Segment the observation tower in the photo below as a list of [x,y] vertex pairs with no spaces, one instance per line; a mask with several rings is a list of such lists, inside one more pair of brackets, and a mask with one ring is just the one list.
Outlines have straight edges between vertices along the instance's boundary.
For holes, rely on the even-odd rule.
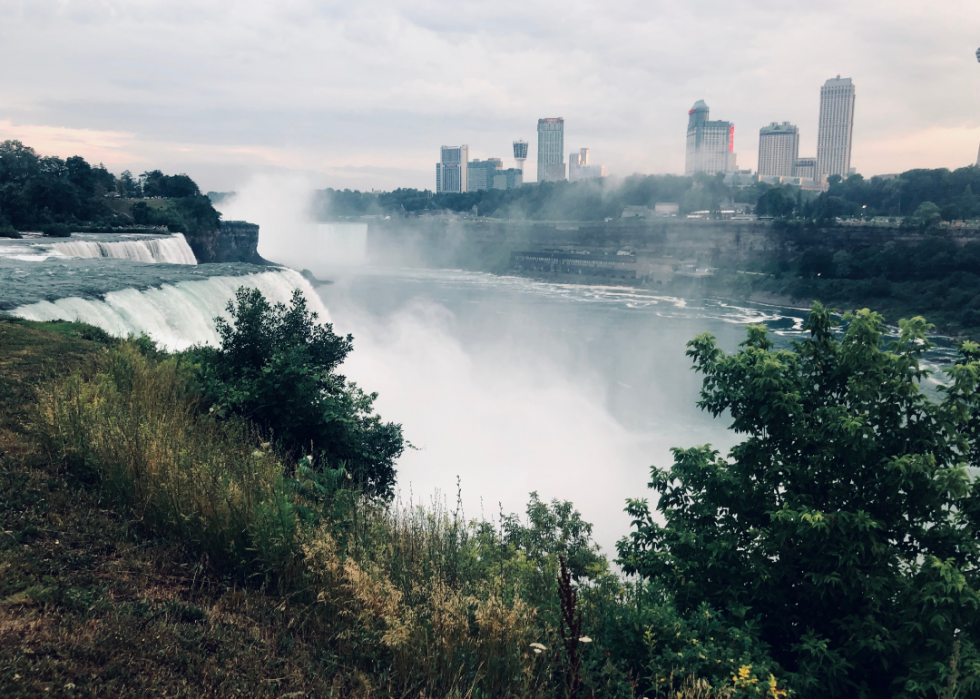
[[517,140],[513,142],[513,152],[517,167],[517,168],[523,172],[525,160],[526,160],[528,152],[528,143],[523,140]]

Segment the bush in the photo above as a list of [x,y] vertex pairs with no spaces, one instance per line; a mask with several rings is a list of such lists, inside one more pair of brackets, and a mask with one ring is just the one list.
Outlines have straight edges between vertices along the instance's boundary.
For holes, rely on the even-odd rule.
[[400,425],[383,422],[372,410],[376,394],[367,394],[337,372],[352,347],[352,337],[337,337],[330,324],[318,324],[316,314],[308,311],[301,291],[295,291],[290,306],[269,304],[259,290],[241,288],[227,308],[232,320],[215,319],[222,346],[218,348],[198,348],[189,353],[199,368],[199,377],[204,394],[217,415],[239,415],[255,423],[287,453],[314,456],[319,467],[344,468],[363,491],[373,496],[390,497],[395,481],[394,463],[405,447]]
[[49,224],[40,225],[40,230],[45,236],[65,238],[71,236],[71,230],[68,225],[60,223],[53,223]]
[[5,225],[0,225],[0,238],[18,239],[22,238],[21,234],[12,226],[8,224],[3,224]]
[[665,523],[654,520],[645,501],[630,501],[635,531],[618,545],[623,569],[663,582],[684,613],[706,604],[744,616],[804,697],[911,697],[974,692],[980,678],[980,572],[980,482],[972,482],[963,467],[980,465],[980,346],[964,342],[940,402],[931,401],[919,386],[930,374],[919,366],[929,328],[921,318],[901,322],[900,338],[884,348],[882,317],[866,310],[843,317],[849,326],[838,340],[829,313],[816,303],[805,325],[811,337],[788,350],[775,350],[764,326],[750,326],[740,352],[726,356],[707,333],[690,342],[688,354],[705,378],[699,405],[716,416],[730,413],[734,430],[747,436],[724,460],[709,446],[674,450],[675,465],[669,470],[654,468],[651,485],[658,493],[657,509]]

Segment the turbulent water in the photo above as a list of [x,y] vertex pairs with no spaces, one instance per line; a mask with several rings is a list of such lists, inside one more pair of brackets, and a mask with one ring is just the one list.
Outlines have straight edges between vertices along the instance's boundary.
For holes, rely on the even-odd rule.
[[151,265],[120,260],[19,263],[0,260],[0,307],[13,315],[32,320],[79,320],[100,327],[115,336],[123,337],[144,332],[164,347],[177,351],[196,343],[217,343],[213,318],[225,314],[225,308],[239,287],[258,288],[272,302],[288,302],[296,288],[302,291],[311,309],[325,319],[329,319],[327,311],[307,280],[293,270],[241,264],[204,265],[190,268],[176,265]]
[[49,238],[31,238],[19,240],[0,240],[0,257],[23,261],[41,261],[51,258],[104,258],[129,260],[147,263],[157,263],[197,265],[196,257],[181,233],[170,235],[118,234],[74,234],[71,238],[54,242]]

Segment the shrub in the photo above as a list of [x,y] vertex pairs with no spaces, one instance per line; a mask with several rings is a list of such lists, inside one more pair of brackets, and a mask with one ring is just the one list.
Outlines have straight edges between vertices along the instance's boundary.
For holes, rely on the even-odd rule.
[[22,237],[20,233],[12,226],[8,224],[3,224],[5,225],[0,225],[0,238],[17,239],[21,239]]
[[919,386],[930,375],[919,363],[929,345],[925,320],[902,321],[900,338],[884,348],[882,317],[867,310],[844,316],[848,328],[838,340],[829,313],[816,303],[805,326],[811,337],[788,350],[775,350],[764,326],[750,326],[740,352],[726,356],[707,333],[690,342],[688,354],[705,378],[699,405],[716,416],[730,413],[735,431],[747,436],[724,460],[710,446],[676,449],[671,470],[653,469],[651,486],[659,493],[657,508],[666,523],[654,520],[645,501],[631,501],[635,531],[618,545],[623,569],[662,581],[684,613],[706,604],[745,616],[803,696],[921,696],[973,691],[980,676],[980,604],[978,566],[980,559],[980,483],[971,483],[963,466],[980,464],[980,347],[964,342],[941,402],[931,401]]
[[295,291],[290,306],[269,304],[259,290],[242,288],[227,308],[232,320],[215,319],[222,346],[218,348],[196,348],[190,355],[199,367],[199,376],[204,395],[218,415],[244,416],[265,431],[284,450],[299,455],[312,454],[321,467],[344,468],[363,491],[373,496],[390,497],[395,481],[394,463],[405,447],[400,425],[383,422],[372,410],[376,394],[367,394],[337,372],[352,347],[352,336],[337,337],[330,324],[318,324],[317,314],[308,311],[302,292]]
[[42,224],[40,227],[41,232],[46,236],[53,237],[71,237],[71,230],[68,225],[61,223]]

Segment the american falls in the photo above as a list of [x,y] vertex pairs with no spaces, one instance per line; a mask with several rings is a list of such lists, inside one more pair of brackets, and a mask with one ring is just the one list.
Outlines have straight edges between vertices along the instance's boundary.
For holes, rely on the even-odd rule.
[[103,258],[124,259],[149,263],[160,263],[196,265],[197,261],[183,234],[177,233],[166,237],[143,237],[110,241],[90,240],[75,238],[61,242],[44,245],[51,251],[60,256],[80,258]]
[[238,288],[243,286],[260,290],[271,303],[288,302],[297,288],[303,293],[309,309],[317,313],[321,322],[329,321],[328,311],[307,280],[291,269],[278,268],[272,270],[238,276],[216,276],[198,280],[179,281],[143,289],[129,288],[109,292],[100,298],[67,297],[51,301],[41,301],[16,307],[8,311],[12,315],[30,320],[77,320],[99,327],[114,336],[123,337],[145,333],[161,346],[171,350],[181,350],[195,344],[216,344],[220,341],[215,329],[214,317],[227,316],[226,307]]

